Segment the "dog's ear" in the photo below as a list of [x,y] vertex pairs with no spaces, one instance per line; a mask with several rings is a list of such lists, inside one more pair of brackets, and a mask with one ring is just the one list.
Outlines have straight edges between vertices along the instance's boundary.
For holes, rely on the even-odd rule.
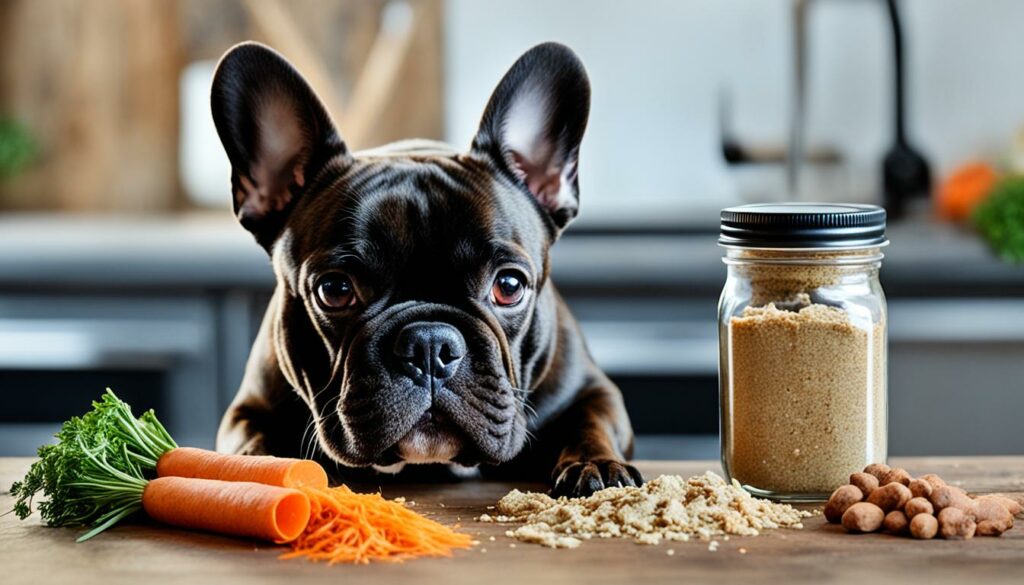
[[577,171],[580,145],[588,120],[590,101],[590,84],[582,62],[570,48],[556,43],[545,43],[532,48],[517,60],[501,81],[489,100],[472,146],[473,151],[491,158],[501,170],[516,181],[534,197],[551,219],[557,235],[577,215],[579,200]]
[[348,157],[347,151],[324,106],[301,74],[279,53],[261,44],[248,42],[234,47],[225,54],[218,65],[212,84],[211,105],[215,125],[232,166],[232,183],[234,210],[240,222],[268,252],[284,225],[288,215],[311,181],[327,162],[338,157]]

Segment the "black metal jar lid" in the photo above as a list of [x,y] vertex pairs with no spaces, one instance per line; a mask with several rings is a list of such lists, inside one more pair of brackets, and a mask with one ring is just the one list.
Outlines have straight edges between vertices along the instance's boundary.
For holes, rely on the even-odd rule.
[[751,204],[722,209],[719,245],[730,247],[804,249],[824,248],[831,249],[847,249],[885,246],[888,242],[885,232],[886,222],[886,213],[884,209],[875,205],[832,203],[775,203],[771,204]]

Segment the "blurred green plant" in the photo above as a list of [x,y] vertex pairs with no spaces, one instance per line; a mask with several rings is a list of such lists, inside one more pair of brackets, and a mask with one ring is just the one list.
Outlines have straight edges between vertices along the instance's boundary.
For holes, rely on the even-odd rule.
[[15,120],[6,118],[0,118],[0,180],[10,179],[26,167],[35,157],[37,153],[37,144],[25,126]]
[[972,217],[974,225],[1001,257],[1010,262],[1024,262],[1024,175],[1008,176],[998,182],[989,195],[975,210]]

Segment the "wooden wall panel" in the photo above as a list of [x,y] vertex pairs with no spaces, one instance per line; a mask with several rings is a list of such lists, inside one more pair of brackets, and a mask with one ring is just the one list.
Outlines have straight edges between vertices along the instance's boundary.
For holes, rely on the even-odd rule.
[[27,126],[40,147],[37,160],[25,172],[0,186],[0,207],[11,209],[116,210],[145,211],[175,208],[180,203],[177,171],[178,75],[181,65],[176,3],[159,0],[5,0],[0,30],[0,115],[13,116]]
[[[342,121],[340,131],[346,136],[346,108],[357,80],[374,77],[364,70],[375,41],[385,0],[0,0],[0,116],[14,117],[27,126],[40,148],[34,164],[12,180],[0,182],[0,210],[46,210],[159,212],[189,207],[178,180],[179,78],[183,66],[192,61],[218,58],[230,45],[249,39],[275,44],[253,15],[262,3],[272,1],[309,48],[307,56],[325,75],[317,82],[335,97],[334,114]],[[347,137],[352,148],[364,148],[407,137],[441,138],[443,134],[442,103],[442,0],[410,0],[419,21],[394,84],[388,84],[382,103],[370,108],[373,117],[347,123],[358,131]]]

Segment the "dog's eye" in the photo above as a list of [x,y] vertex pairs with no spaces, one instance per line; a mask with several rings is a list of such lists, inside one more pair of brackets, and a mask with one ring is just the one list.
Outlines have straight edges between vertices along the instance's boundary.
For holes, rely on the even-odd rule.
[[356,297],[351,280],[345,275],[338,273],[330,273],[323,276],[317,281],[316,290],[317,301],[325,308],[330,309],[346,308],[355,304]]
[[491,291],[493,303],[502,306],[511,306],[519,303],[525,294],[526,286],[526,279],[518,270],[502,270],[496,277]]

